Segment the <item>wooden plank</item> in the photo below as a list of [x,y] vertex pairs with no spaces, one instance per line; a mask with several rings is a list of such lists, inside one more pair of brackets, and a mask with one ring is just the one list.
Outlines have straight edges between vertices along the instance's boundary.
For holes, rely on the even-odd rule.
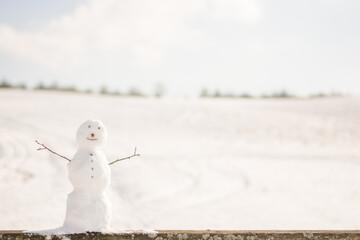
[[94,233],[66,234],[60,235],[44,235],[32,233],[28,233],[17,230],[0,231],[0,240],[83,240],[307,240],[311,239],[316,240],[360,240],[360,231],[358,230],[349,231],[325,230],[315,230],[303,231],[299,230],[295,231],[285,231],[279,230],[269,231],[255,230],[257,231],[237,230],[225,230],[227,231],[219,230],[161,230],[156,233],[131,232],[127,233],[110,233],[112,234]]

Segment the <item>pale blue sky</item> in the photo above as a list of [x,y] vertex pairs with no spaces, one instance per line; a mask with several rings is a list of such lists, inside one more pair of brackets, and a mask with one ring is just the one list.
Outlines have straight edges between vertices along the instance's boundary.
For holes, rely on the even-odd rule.
[[218,89],[223,92],[260,94],[285,89],[296,94],[309,94],[320,91],[324,92],[337,91],[360,96],[360,1],[354,0],[343,1],[339,0],[266,1],[234,0],[156,0],[152,1],[140,0],[51,1],[39,0],[32,1],[16,0],[12,1],[0,1],[0,78],[5,77],[15,83],[24,82],[33,87],[40,81],[50,84],[56,81],[61,85],[74,85],[82,89],[91,88],[96,90],[105,85],[112,90],[126,91],[131,87],[136,87],[147,93],[152,93],[157,82],[162,82],[166,87],[167,93],[172,96],[197,95],[204,86],[211,91]]
[[64,14],[73,12],[76,7],[80,4],[85,4],[90,2],[87,0],[63,0],[59,1],[37,0],[33,0],[29,1],[25,0],[0,0],[0,23],[7,24],[19,30],[35,30],[45,26],[50,19],[54,18],[59,17]]

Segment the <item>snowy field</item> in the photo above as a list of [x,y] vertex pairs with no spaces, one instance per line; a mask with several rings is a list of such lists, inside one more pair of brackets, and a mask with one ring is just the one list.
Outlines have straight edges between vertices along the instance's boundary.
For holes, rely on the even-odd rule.
[[90,118],[101,119],[109,131],[109,138],[104,151],[110,161],[132,154],[136,145],[142,157],[121,162],[111,166],[113,176],[109,195],[114,205],[112,227],[119,230],[132,229],[360,229],[360,99],[267,100],[251,99],[151,99],[48,92],[29,92],[17,90],[1,90],[0,95],[0,229],[20,229],[35,230],[59,227],[64,220],[66,198],[71,189],[67,174],[67,162],[63,159],[44,151],[36,151],[35,138],[70,159],[76,150],[75,133],[81,123]]

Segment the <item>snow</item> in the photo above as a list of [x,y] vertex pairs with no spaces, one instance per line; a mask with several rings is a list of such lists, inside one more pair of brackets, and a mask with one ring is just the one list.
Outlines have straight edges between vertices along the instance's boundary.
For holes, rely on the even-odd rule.
[[360,132],[359,128],[360,112],[360,99],[289,99],[285,100],[233,99],[171,99],[129,98],[67,93],[0,90],[0,229],[21,229],[32,230],[51,229],[61,226],[65,218],[67,196],[72,190],[68,175],[66,160],[45,151],[37,151],[36,139],[62,155],[72,158],[77,150],[75,131],[84,120],[91,118],[101,119],[108,131],[108,141],[102,150],[109,161],[132,155],[135,145],[142,156],[111,165],[112,179],[109,191],[109,197],[113,205],[113,215],[111,226],[114,230],[148,229],[354,229],[360,228],[360,173]]

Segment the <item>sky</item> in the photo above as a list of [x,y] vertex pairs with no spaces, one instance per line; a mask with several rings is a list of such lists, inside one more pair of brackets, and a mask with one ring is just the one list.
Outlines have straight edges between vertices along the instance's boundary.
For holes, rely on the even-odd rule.
[[56,83],[62,86],[74,86],[82,90],[90,89],[97,91],[104,85],[111,91],[125,92],[134,87],[147,94],[152,94],[159,83],[163,85],[167,96],[197,96],[204,87],[211,92],[218,91],[235,94],[248,93],[255,95],[265,94],[284,89],[294,94],[305,95],[320,92],[330,92],[334,91],[360,96],[360,1],[354,0],[251,0],[79,0],[75,1],[19,0],[8,1],[0,0],[0,79],[5,79],[12,83],[24,83],[30,87],[36,86],[40,81],[46,84]]

